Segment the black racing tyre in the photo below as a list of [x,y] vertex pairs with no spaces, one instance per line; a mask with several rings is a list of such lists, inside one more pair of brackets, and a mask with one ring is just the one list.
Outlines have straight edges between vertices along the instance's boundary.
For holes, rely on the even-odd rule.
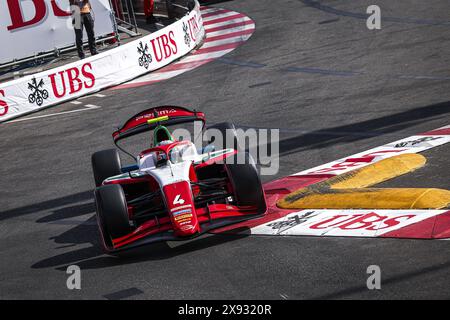
[[95,189],[95,199],[97,214],[97,222],[106,248],[112,248],[112,239],[121,237],[131,232],[131,229],[129,221],[126,199],[122,187],[116,184],[107,185],[101,186]]
[[[207,128],[207,135],[208,140],[215,146],[216,150],[224,149],[229,148],[233,148],[239,151],[241,151],[238,141],[236,129],[233,123],[227,122],[222,122],[224,123],[219,123],[211,126]],[[217,129],[222,135],[223,139],[219,139],[215,135]],[[233,141],[229,141],[230,138]],[[209,131],[211,129],[216,129]]]
[[121,163],[119,153],[116,149],[109,149],[94,153],[91,158],[92,167],[96,186],[99,187],[105,179],[122,173],[121,168]]
[[232,161],[228,160],[225,165],[228,174],[232,185],[237,205],[242,206],[256,206],[258,209],[258,213],[264,213],[267,209],[264,192],[259,174],[252,156],[246,152],[243,155],[242,159],[245,159],[245,163],[239,163],[237,159],[241,160],[237,154],[232,157]]

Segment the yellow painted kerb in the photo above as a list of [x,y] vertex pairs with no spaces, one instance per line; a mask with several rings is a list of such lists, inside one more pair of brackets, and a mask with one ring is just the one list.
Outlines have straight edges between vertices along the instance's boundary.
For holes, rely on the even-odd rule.
[[441,189],[429,188],[367,188],[369,187],[399,176],[413,171],[423,166],[426,162],[426,158],[419,154],[402,154],[367,166],[329,179],[296,191],[279,200],[277,204],[280,208],[293,209],[439,209],[447,207],[450,203],[450,191]]

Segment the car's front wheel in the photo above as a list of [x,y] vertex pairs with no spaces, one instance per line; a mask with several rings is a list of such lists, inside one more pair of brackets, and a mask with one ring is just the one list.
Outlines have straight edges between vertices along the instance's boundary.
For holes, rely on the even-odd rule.
[[116,184],[107,185],[101,186],[95,189],[95,198],[97,214],[97,220],[102,239],[107,250],[111,250],[113,248],[112,239],[121,237],[131,232],[125,195],[121,186]]
[[227,160],[225,166],[232,184],[234,196],[238,206],[253,206],[257,208],[257,212],[263,214],[267,208],[263,189],[260,177],[254,161],[252,157],[249,153],[245,152],[239,156],[236,154]]
[[105,179],[122,173],[121,168],[121,163],[119,154],[116,149],[109,149],[107,150],[99,151],[93,154],[91,158],[92,167],[96,186],[98,187],[102,185],[102,184]]

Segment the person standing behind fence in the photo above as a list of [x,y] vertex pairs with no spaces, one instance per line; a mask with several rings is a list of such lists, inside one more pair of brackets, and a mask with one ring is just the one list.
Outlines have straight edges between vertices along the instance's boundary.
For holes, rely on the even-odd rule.
[[79,58],[84,59],[85,55],[83,49],[83,25],[86,30],[88,36],[88,40],[89,48],[91,55],[96,55],[97,53],[95,42],[94,24],[94,20],[91,13],[92,9],[91,4],[89,0],[70,0],[70,5],[75,6],[79,8],[79,10],[72,10],[76,14],[80,14],[78,21],[76,16],[74,20],[74,27],[76,39],[76,44]]
[[156,23],[157,21],[154,16],[153,14],[154,8],[154,0],[144,0],[144,13],[146,18],[146,22],[147,24]]

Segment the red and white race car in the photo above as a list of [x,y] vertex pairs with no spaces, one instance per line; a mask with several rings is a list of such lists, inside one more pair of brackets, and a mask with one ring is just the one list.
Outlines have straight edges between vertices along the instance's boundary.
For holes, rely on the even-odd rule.
[[[143,133],[147,142],[149,130],[153,135],[153,142],[150,148],[139,153],[135,165],[122,167],[118,150],[112,149],[97,152],[92,155],[92,166],[96,184],[95,195],[98,225],[105,250],[111,253],[153,242],[160,241],[189,239],[215,228],[260,216],[266,213],[267,207],[261,181],[254,161],[248,153],[238,151],[236,131],[233,124],[223,123],[212,126],[205,130],[205,113],[189,110],[181,107],[163,106],[143,111],[129,119],[123,126],[113,133],[114,142],[119,149],[130,154],[117,144],[120,140]],[[217,149],[212,139],[198,150],[193,142],[189,140],[176,141],[167,127],[176,125],[192,123],[200,120],[202,124],[202,133],[207,133],[213,129],[224,137],[232,137],[232,144],[236,148]]]

